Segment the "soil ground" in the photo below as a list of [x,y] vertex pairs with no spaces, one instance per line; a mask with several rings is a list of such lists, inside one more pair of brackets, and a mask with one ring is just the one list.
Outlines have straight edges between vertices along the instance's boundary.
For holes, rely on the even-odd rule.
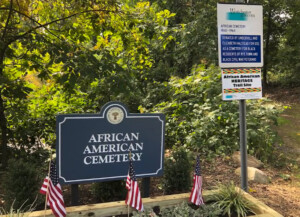
[[289,217],[300,217],[300,88],[287,89],[273,89],[266,92],[266,97],[271,99],[277,103],[287,107],[280,116],[276,129],[281,139],[282,146],[281,146],[280,150],[287,159],[287,165],[281,169],[274,168],[266,165],[264,169],[262,169],[271,179],[271,183],[266,185],[250,183],[250,193],[255,197],[261,200],[266,204],[283,215]]

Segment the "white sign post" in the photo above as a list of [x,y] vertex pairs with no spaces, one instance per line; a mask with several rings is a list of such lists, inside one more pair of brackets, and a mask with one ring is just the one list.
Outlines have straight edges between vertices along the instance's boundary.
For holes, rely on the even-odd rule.
[[222,90],[223,100],[233,100],[256,99],[262,98],[261,70],[257,68],[263,67],[263,10],[261,5],[229,4],[218,4],[217,8],[218,20],[218,42],[219,56],[219,65],[222,69]]
[[219,66],[222,68],[253,67],[263,67],[263,14],[262,5],[225,4],[218,4],[217,9],[218,20],[219,60]]
[[[239,104],[240,140],[241,164],[241,186],[243,190],[248,191],[247,176],[247,147],[246,124],[246,104],[245,99],[256,99],[262,97],[261,72],[260,67],[263,67],[263,9],[261,5],[229,4],[217,4],[218,26],[218,39],[219,65],[222,69],[223,100],[239,100]],[[237,3],[241,1],[236,0]]]

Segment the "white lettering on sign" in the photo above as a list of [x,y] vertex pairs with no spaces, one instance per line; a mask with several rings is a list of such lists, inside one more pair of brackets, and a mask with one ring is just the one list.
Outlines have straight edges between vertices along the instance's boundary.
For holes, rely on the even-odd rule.
[[[128,153],[132,151],[131,157],[133,161],[141,161],[142,153],[144,146],[143,142],[139,141],[139,133],[137,132],[135,133],[115,133],[93,134],[91,135],[88,141],[89,144],[85,146],[83,151],[83,155],[87,155],[83,159],[83,163],[86,165],[100,164],[113,163],[128,162],[129,158]],[[125,151],[127,153],[121,153]]]
[[125,141],[131,141],[138,140],[139,136],[139,133],[129,133],[131,134],[125,133],[110,133],[112,134],[107,133],[105,134],[92,134],[89,141],[87,142],[92,143],[109,142],[113,142],[118,141],[116,142]]

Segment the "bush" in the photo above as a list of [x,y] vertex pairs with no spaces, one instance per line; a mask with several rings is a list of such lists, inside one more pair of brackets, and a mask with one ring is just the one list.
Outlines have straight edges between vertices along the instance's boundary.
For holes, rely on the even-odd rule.
[[166,217],[215,217],[219,216],[222,212],[218,206],[211,204],[207,205],[203,205],[199,207],[194,207],[185,202],[184,202],[179,205],[175,207],[164,208],[163,207],[159,213],[154,212],[153,210],[149,210],[145,209],[145,212],[133,212],[133,217],[143,217],[150,216],[155,217],[159,216]]
[[[184,78],[172,77],[168,84],[170,88],[169,94],[170,98],[156,105],[150,112],[158,112],[166,114],[166,136],[165,141],[167,149],[175,145],[184,145],[192,151],[197,151],[208,160],[212,159],[216,156],[220,156],[229,155],[239,149],[239,108],[238,101],[223,101],[222,96],[221,73],[219,68],[212,66],[206,69],[202,66],[195,66],[190,76]],[[265,162],[273,157],[274,145],[277,138],[272,126],[276,124],[276,120],[280,111],[276,106],[271,106],[265,98],[260,100],[251,100],[247,101],[247,135],[249,151],[254,155]]]
[[18,160],[14,159],[10,159],[8,162],[8,167],[6,172],[4,175],[3,180],[1,184],[4,191],[5,208],[11,210],[16,208],[23,207],[34,202],[37,196],[42,183],[43,178],[39,176],[40,173],[38,168],[34,165],[21,159]]
[[195,212],[187,203],[183,203],[178,206],[169,208],[162,209],[160,213],[161,213],[161,216],[168,217],[196,217]]
[[126,189],[126,185],[125,181],[119,180],[118,181],[104,182],[98,183],[94,183],[92,186],[92,193],[98,202],[107,202],[120,200],[124,200],[124,199],[126,196],[127,191]]
[[200,217],[213,217],[220,216],[222,213],[222,211],[219,206],[218,206],[214,204],[207,204],[209,205],[204,205],[200,206],[196,211],[195,209],[195,216]]
[[211,201],[215,202],[213,204],[219,207],[223,212],[224,213],[221,214],[230,216],[233,214],[237,215],[238,217],[242,216],[243,217],[250,213],[254,213],[253,209],[256,205],[245,199],[245,198],[240,191],[237,191],[233,182],[232,182],[228,184],[222,184],[217,187],[217,191],[215,194],[208,196],[207,201]]
[[170,194],[184,192],[190,189],[191,183],[191,165],[188,158],[188,154],[187,150],[183,147],[178,147],[180,148],[174,148],[171,154],[171,156],[165,159],[164,173],[163,180],[163,188],[166,194]]

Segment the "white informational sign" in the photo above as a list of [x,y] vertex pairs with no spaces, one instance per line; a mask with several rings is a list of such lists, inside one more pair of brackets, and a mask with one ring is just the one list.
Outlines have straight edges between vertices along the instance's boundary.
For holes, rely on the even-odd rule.
[[261,73],[261,69],[259,68],[256,68],[252,69],[222,69],[222,90],[223,100],[231,100],[252,99],[258,99],[262,98],[262,92]]
[[219,66],[222,68],[257,67],[263,67],[263,9],[261,5],[228,4],[218,4],[217,8],[218,24],[218,32]]

